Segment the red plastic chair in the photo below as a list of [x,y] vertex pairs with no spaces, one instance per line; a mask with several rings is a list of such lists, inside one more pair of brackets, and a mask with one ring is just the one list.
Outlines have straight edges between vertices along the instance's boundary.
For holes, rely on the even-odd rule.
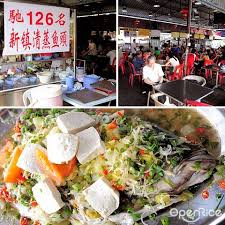
[[128,52],[123,52],[123,57],[127,62],[128,60],[129,56]]
[[191,100],[186,100],[185,104],[186,102],[186,106],[211,106],[211,105],[204,103]]
[[123,77],[125,74],[126,69],[125,64],[125,59],[122,57],[119,61],[119,69],[121,70]]
[[[212,80],[212,71],[205,68],[205,78],[208,79],[210,77]],[[204,66],[209,66],[214,64],[213,60],[205,60],[204,62]]]
[[138,78],[139,82],[140,83],[142,79],[142,75],[141,73],[137,73],[133,63],[131,63],[129,62],[128,64],[130,72],[129,75],[129,84],[132,88],[133,86],[134,80],[136,76]]
[[218,65],[221,66],[225,65],[225,60],[222,60],[221,63],[220,61]]
[[196,60],[197,56],[195,54],[191,53],[189,53],[188,56],[187,62],[186,75],[191,75],[189,74],[193,73],[194,69],[194,63]]
[[184,66],[185,65],[181,64],[177,66],[176,65],[174,72],[169,76],[169,80],[181,80],[183,78],[183,74]]

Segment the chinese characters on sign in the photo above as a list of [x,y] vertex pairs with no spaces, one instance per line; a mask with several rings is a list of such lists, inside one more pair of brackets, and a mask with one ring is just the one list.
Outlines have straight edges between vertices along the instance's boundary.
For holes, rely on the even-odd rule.
[[4,16],[5,48],[3,54],[6,55],[29,54],[36,53],[66,52],[69,51],[70,39],[70,9],[66,8],[47,6],[36,5],[32,4],[16,3],[4,2]]

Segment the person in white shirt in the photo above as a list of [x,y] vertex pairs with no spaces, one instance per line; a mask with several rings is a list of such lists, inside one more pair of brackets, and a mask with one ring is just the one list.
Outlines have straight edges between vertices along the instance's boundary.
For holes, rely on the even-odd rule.
[[172,69],[173,73],[177,65],[178,67],[180,64],[179,59],[172,53],[169,54],[169,59],[167,63],[164,65],[167,66],[171,65],[173,67],[173,71]]
[[161,65],[156,63],[156,59],[155,56],[151,56],[147,59],[146,64],[143,69],[143,79],[146,84],[153,85],[157,83],[162,83],[163,81],[164,72],[163,71]]
[[136,39],[133,39],[133,43],[131,45],[131,52],[132,54],[136,54],[137,50]]
[[114,66],[113,65],[114,60],[116,57],[116,50],[112,50],[110,51],[105,55],[108,56],[110,59],[110,65]]

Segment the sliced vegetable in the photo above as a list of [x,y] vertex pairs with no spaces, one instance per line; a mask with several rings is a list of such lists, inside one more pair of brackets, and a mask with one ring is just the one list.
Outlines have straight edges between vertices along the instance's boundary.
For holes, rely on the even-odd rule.
[[54,164],[49,161],[47,156],[43,151],[39,150],[37,150],[36,153],[37,162],[44,174],[49,177],[52,181],[54,181],[56,185],[60,185],[64,183],[66,177],[68,177],[73,171],[76,165],[76,158],[74,158],[66,164]]
[[145,154],[145,150],[144,149],[140,149],[139,152],[140,155],[144,155]]
[[89,218],[94,219],[100,218],[101,216],[99,213],[94,210],[87,209],[85,212],[85,213]]
[[198,127],[197,129],[196,127],[196,133],[200,135],[204,134],[206,129],[202,127]]
[[219,182],[219,186],[221,189],[225,190],[225,180],[220,180]]
[[31,201],[30,205],[31,207],[35,207],[39,205],[38,204],[36,201]]
[[170,225],[170,221],[168,217],[165,216],[161,218],[161,224],[164,225]]
[[122,117],[124,116],[124,110],[120,110],[122,111],[118,111],[117,114]]
[[21,225],[29,225],[30,223],[30,219],[29,219],[26,217],[21,217],[19,222],[20,224]]
[[11,157],[11,160],[8,166],[4,172],[4,182],[9,183],[18,183],[18,178],[19,180],[22,176],[23,170],[18,167],[17,168],[17,163],[20,156],[22,152],[22,148],[19,146],[15,148]]
[[9,193],[6,186],[4,186],[0,188],[0,199],[6,202],[10,203],[14,202],[14,200]]
[[33,225],[40,225],[42,224],[38,221],[35,221]]
[[193,193],[191,193],[191,192],[187,190],[183,192],[182,193],[179,197],[182,201],[188,201],[193,198]]
[[209,197],[209,192],[206,190],[205,189],[202,193],[202,198],[204,199],[208,199]]
[[148,171],[144,172],[145,177],[150,177],[150,173],[151,172]]
[[170,199],[170,195],[167,193],[161,193],[157,195],[156,194],[155,199],[156,203],[161,204],[166,206],[167,204],[168,206],[171,200]]
[[221,194],[223,193],[216,193],[216,200],[219,201],[220,201],[223,195]]
[[19,184],[23,184],[26,180],[26,179],[22,174],[20,177],[19,176],[17,180]]
[[113,121],[109,124],[107,126],[108,129],[116,129],[118,125],[117,124],[115,120]]
[[57,168],[59,172],[60,172],[62,176],[66,178],[66,177],[70,176],[72,172],[73,172],[77,164],[77,161],[75,156],[74,158],[67,163],[61,164],[54,164],[54,168]]
[[103,170],[103,175],[106,176],[109,174],[109,171],[106,169]]
[[21,134],[21,124],[18,122],[17,122],[14,128],[15,133],[20,134]]
[[113,188],[119,191],[124,191],[125,190],[125,186],[117,183],[118,182],[112,181],[111,180],[111,184]]

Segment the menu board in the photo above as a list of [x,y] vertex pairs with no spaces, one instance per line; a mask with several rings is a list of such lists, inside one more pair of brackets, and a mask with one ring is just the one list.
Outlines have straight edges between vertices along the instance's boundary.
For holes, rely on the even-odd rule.
[[42,5],[28,4],[24,3],[8,2],[4,2],[4,24],[5,46],[3,53],[3,55],[16,55],[21,54],[44,53],[61,52],[65,52],[69,51],[70,47],[70,9],[66,8]]

